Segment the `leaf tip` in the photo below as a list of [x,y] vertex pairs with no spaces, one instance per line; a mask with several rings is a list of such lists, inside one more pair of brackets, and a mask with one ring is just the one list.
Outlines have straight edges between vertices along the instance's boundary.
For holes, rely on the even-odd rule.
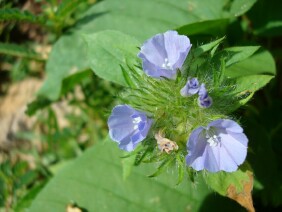
[[237,191],[236,187],[233,185],[232,184],[228,187],[227,192],[227,197],[234,200],[240,204],[242,206],[247,209],[247,211],[251,212],[255,212],[254,205],[253,207],[252,192],[251,194],[253,187],[253,176],[252,172],[248,171],[247,172],[247,173],[249,177],[249,181],[242,182],[243,184],[243,190],[241,191]]

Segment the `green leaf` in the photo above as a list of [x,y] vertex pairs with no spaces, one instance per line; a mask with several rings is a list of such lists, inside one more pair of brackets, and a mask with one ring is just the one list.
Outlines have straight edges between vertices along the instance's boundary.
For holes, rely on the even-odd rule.
[[[234,110],[242,105],[246,104],[252,97],[255,92],[265,86],[275,75],[276,71],[274,59],[268,51],[263,50],[259,51],[248,58],[235,64],[235,63],[226,68],[226,76],[232,78],[236,79],[236,87],[233,92],[238,96],[239,100],[237,105],[234,105],[234,108],[231,110]],[[240,57],[231,58],[231,63],[236,59],[239,59]],[[247,54],[253,53],[251,49]],[[242,58],[246,58],[245,57],[244,53]]]
[[196,57],[197,57],[201,55],[203,53],[209,51],[221,43],[225,38],[226,37],[223,37],[207,44],[197,47],[194,51],[195,58]]
[[[81,34],[78,39],[74,41],[72,36],[65,36],[64,42],[55,43],[57,50],[52,52],[50,55],[46,65],[47,78],[38,93],[39,96],[43,96],[51,100],[55,100],[59,98],[61,91],[62,83],[64,79],[73,74],[78,73],[89,68],[87,61],[86,47],[82,44],[86,42],[81,40]],[[68,49],[68,45],[74,47],[74,49],[67,52],[64,50]],[[77,57],[80,57],[83,56],[83,60],[77,60]],[[56,63],[50,63],[50,61],[54,61]],[[80,56],[77,54],[81,54]]]
[[24,186],[27,186],[33,182],[38,178],[38,172],[37,172],[33,170],[31,171],[27,171],[26,173],[19,177],[15,184],[15,189],[18,189]]
[[5,9],[0,9],[0,21],[23,21],[32,23],[36,23],[41,24],[42,22],[40,18],[27,11],[20,11],[19,9],[15,8],[3,8]]
[[47,78],[39,94],[53,100],[59,97],[63,79],[76,70],[84,70],[90,67],[86,60],[86,45],[82,38],[81,34],[90,34],[109,29],[121,31],[138,39],[140,43],[152,36],[158,33],[171,29],[175,29],[181,26],[201,21],[228,18],[233,18],[233,15],[228,10],[224,9],[226,4],[226,0],[212,0],[194,1],[180,0],[176,1],[166,0],[152,0],[148,1],[132,0],[107,0],[94,5],[88,11],[78,22],[78,24],[61,37],[53,47],[46,66]]
[[[179,154],[177,154],[176,157],[176,163],[178,174],[178,179],[176,185],[178,185],[183,181],[185,173],[186,165],[185,161],[184,163],[184,158],[181,158]],[[191,182],[193,182],[192,180]]]
[[172,160],[175,158],[169,158],[164,160],[163,160],[159,166],[158,167],[156,171],[152,174],[147,177],[155,177],[161,174],[170,167],[171,163],[175,160]]
[[121,163],[122,161],[123,175],[123,179],[126,180],[131,173],[134,166],[136,155],[132,155],[134,156],[131,156],[123,158],[122,159]]
[[0,43],[0,54],[4,54],[18,57],[22,57],[30,59],[39,60],[45,60],[42,57],[33,51],[22,46],[16,44],[6,43]]
[[56,12],[56,16],[58,16],[60,18],[64,18],[71,14],[81,3],[84,3],[88,1],[86,0],[63,0],[59,5],[57,10]]
[[238,16],[242,15],[250,9],[256,2],[256,0],[234,0],[232,3],[230,11],[230,13],[234,14],[234,16]]
[[223,171],[215,173],[206,172],[205,175],[206,183],[214,190],[218,193],[224,196],[226,196],[236,201],[244,207],[250,211],[254,211],[251,194],[253,186],[253,177],[252,172],[246,169],[245,165],[242,166],[245,166],[241,168],[234,172],[225,172]]
[[131,174],[126,180],[123,180],[120,156],[121,152],[113,142],[107,141],[96,145],[87,151],[72,163],[60,170],[57,174],[36,198],[29,211],[50,211],[51,207],[53,212],[64,211],[66,207],[69,203],[74,202],[89,211],[183,211],[188,208],[193,211],[198,211],[201,203],[210,192],[203,182],[198,179],[199,183],[196,187],[187,182],[175,187],[176,174],[169,172],[153,179],[145,176],[155,168],[150,166],[134,167]]
[[207,172],[205,174],[206,183],[214,190],[218,193],[224,196],[228,195],[227,194],[227,191],[230,185],[234,185],[238,190],[239,191],[243,191],[243,183],[249,181],[249,177],[247,173],[239,169],[238,171],[228,173],[223,171],[215,173]]
[[252,97],[254,93],[263,87],[268,83],[269,83],[272,78],[274,78],[274,76],[268,75],[248,75],[248,76],[236,78],[236,87],[232,93],[234,92],[234,93],[239,99],[238,104],[233,106],[235,107],[233,108],[237,108],[247,103]]
[[137,65],[137,54],[139,50],[137,48],[140,44],[136,39],[132,37],[117,31],[109,30],[105,30],[85,37],[88,47],[88,53],[89,63],[91,68],[96,74],[102,78],[115,82],[122,85],[127,85],[123,75],[123,72],[120,66],[125,67],[130,66]]
[[247,92],[252,93],[258,90],[266,85],[274,76],[268,75],[248,75],[248,76],[236,78],[237,84],[236,82],[236,87],[235,91],[238,92]]
[[226,33],[225,32],[226,28],[229,23],[229,19],[220,19],[216,20],[211,20],[205,21],[189,24],[186,25],[176,29],[179,33],[180,34],[184,34],[189,36],[196,35],[204,35],[221,36]]
[[128,73],[131,73],[127,71],[130,70],[132,71],[134,69],[132,68],[127,67],[130,68],[126,70],[121,64],[120,67],[122,71],[123,77],[126,82],[127,85],[132,88],[136,88],[136,85],[135,85],[133,77]]
[[261,50],[263,51],[258,51],[257,53],[246,59],[231,66],[227,67],[226,74],[227,77],[235,78],[248,75],[261,75],[259,74],[275,76],[276,72],[275,61],[269,52],[265,50]]
[[45,97],[39,96],[36,98],[37,99],[33,101],[27,105],[27,108],[25,112],[28,116],[32,116],[33,115],[40,109],[42,109],[50,105],[52,102],[48,99]]
[[61,96],[62,95],[68,94],[67,93],[75,88],[75,86],[82,82],[84,80],[91,77],[92,74],[91,70],[83,70],[85,71],[81,71],[68,76],[69,77],[64,78],[63,83],[61,84],[63,84],[61,92]]
[[48,180],[41,182],[40,184],[35,186],[28,190],[28,193],[23,196],[18,202],[15,208],[15,211],[24,211],[28,209],[38,193],[40,192],[45,185],[47,181]]
[[201,1],[197,0],[190,0],[188,3],[188,7],[190,12],[194,12],[198,14],[197,15],[203,19],[214,19],[215,17],[219,18],[228,17],[232,17],[236,16],[241,15],[249,10],[253,5],[256,1],[257,0],[236,0],[232,1],[224,0],[203,0]]
[[223,51],[226,52],[228,58],[226,62],[226,65],[227,67],[233,64],[244,60],[248,58],[254,54],[260,47],[258,46],[246,46],[242,47],[233,47],[227,48]]

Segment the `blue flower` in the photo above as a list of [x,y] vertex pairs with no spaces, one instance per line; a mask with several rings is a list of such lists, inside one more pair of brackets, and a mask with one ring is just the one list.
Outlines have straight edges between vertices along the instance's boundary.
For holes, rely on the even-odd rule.
[[198,103],[200,107],[207,108],[211,106],[212,104],[212,100],[210,96],[209,96],[207,91],[205,87],[205,84],[201,84],[201,85],[198,92],[199,97],[198,98]]
[[188,78],[186,85],[181,89],[180,94],[185,97],[187,97],[195,94],[198,93],[199,89],[199,83],[197,78],[191,78],[193,79]]
[[148,118],[145,113],[138,111],[127,105],[119,105],[114,107],[110,116],[108,120],[109,134],[111,139],[119,144],[119,148],[126,151],[130,151],[134,150],[138,143],[145,139],[148,133],[152,123],[152,120]]
[[227,119],[219,119],[210,123],[209,123],[207,127],[200,127],[192,131],[187,144],[188,154],[186,157],[186,161],[187,165],[198,171],[205,169],[211,172],[216,172],[221,171],[232,172],[237,170],[239,165],[243,163],[246,157],[247,153],[247,146],[248,140],[241,127],[234,121]]
[[171,79],[175,79],[176,77],[177,70],[181,68],[190,50],[191,46],[190,41],[188,37],[182,35],[178,35],[177,31],[168,31],[162,34],[158,34],[151,38],[146,41],[141,48],[140,53],[139,51],[138,57],[142,59],[142,63],[143,69],[147,75],[152,77],[157,78],[165,77]]

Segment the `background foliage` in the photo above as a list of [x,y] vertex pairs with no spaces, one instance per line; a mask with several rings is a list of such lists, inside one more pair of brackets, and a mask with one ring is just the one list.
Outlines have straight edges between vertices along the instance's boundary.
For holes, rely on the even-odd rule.
[[[246,94],[246,99],[240,103],[250,102],[241,109],[237,110],[234,115],[242,116],[241,122],[249,138],[249,151],[247,160],[254,173],[254,183],[253,196],[255,208],[260,211],[281,209],[282,199],[281,145],[282,125],[281,49],[282,19],[280,9],[282,5],[279,0],[176,0],[151,0],[141,1],[135,0],[73,1],[69,0],[23,1],[1,1],[0,20],[1,95],[0,104],[7,97],[11,86],[30,78],[44,80],[35,100],[28,105],[26,113],[33,116],[36,120],[31,128],[15,133],[14,138],[21,143],[15,147],[0,145],[1,154],[0,191],[0,206],[7,211],[11,210],[22,211],[28,208],[32,211],[61,211],[72,204],[89,211],[104,210],[122,210],[127,211],[138,210],[167,211],[176,210],[203,211],[215,209],[225,211],[239,211],[244,209],[230,200],[213,193],[211,189],[216,183],[208,187],[202,182],[213,178],[203,179],[199,176],[194,183],[189,181],[187,176],[182,184],[176,186],[177,178],[177,171],[168,169],[161,175],[153,179],[146,177],[155,171],[157,167],[153,165],[142,165],[128,170],[133,162],[129,159],[121,159],[123,153],[107,139],[106,119],[117,94],[126,83],[122,74],[121,65],[137,63],[132,59],[138,51],[136,47],[155,34],[172,29],[189,36],[194,47],[202,46],[201,53],[210,47],[202,45],[225,36],[222,54],[228,57],[226,76],[236,79],[239,84],[238,89]],[[23,154],[33,157],[34,166],[19,156]],[[47,47],[52,47],[50,54],[43,54]],[[58,105],[64,108],[63,114],[56,109]],[[62,115],[68,125],[61,125]],[[1,121],[5,116],[0,112]],[[259,90],[269,82],[265,89]]]

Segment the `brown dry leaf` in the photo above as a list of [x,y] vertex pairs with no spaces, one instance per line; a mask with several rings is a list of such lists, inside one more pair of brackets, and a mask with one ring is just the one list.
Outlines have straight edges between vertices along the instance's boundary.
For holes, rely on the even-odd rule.
[[234,185],[230,185],[227,190],[227,197],[228,197],[234,200],[247,209],[247,211],[251,212],[255,212],[255,210],[253,206],[252,196],[253,182],[253,174],[250,172],[248,172],[249,179],[251,179],[247,182],[244,182],[243,187],[243,191],[238,193],[235,186]]

